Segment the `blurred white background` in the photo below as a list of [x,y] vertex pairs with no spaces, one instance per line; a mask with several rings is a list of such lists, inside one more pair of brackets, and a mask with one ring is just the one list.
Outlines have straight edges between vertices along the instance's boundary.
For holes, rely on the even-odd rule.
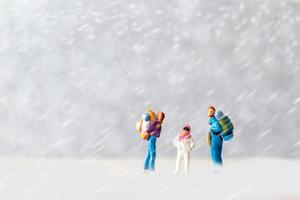
[[300,137],[299,132],[300,106],[300,3],[296,1],[230,0],[226,1],[168,0],[141,1],[137,0],[0,0],[0,155],[68,157],[139,157],[145,154],[145,142],[140,140],[135,131],[135,123],[146,109],[162,110],[167,114],[161,137],[158,142],[158,156],[174,156],[176,151],[170,142],[178,132],[185,121],[192,125],[192,133],[198,144],[195,154],[199,157],[208,157],[209,150],[203,139],[207,130],[207,106],[212,104],[221,109],[232,118],[235,128],[235,138],[223,148],[225,157],[264,156],[291,158],[300,157]]

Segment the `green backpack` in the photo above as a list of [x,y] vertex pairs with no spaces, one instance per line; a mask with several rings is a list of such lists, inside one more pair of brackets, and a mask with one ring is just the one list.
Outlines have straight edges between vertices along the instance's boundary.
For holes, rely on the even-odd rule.
[[234,127],[231,121],[228,116],[224,115],[221,111],[218,111],[216,114],[216,118],[218,121],[222,129],[222,132],[218,135],[222,136],[225,141],[228,141],[232,139],[234,135],[233,136],[233,131]]

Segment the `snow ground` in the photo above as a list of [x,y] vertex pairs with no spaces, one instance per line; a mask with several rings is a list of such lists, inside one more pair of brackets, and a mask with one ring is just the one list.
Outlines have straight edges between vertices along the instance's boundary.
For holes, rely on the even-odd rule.
[[38,158],[38,159],[2,157],[0,167],[0,200],[77,200],[128,199],[132,200],[155,199],[194,199],[243,200],[252,199],[293,200],[300,199],[299,181],[300,179],[300,160],[288,160],[260,158],[227,160],[221,172],[217,174],[212,171],[209,160],[192,160],[191,167],[191,173],[187,176],[182,175],[174,176],[172,173],[174,166],[175,160],[160,158],[157,161],[157,172],[149,174],[142,174],[142,166],[143,158],[135,159],[92,159],[88,160],[72,159],[54,159]]

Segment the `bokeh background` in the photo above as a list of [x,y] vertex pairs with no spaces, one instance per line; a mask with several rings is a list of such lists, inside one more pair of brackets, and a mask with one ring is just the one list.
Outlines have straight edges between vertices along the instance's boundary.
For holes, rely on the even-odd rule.
[[158,155],[167,157],[175,155],[176,151],[171,142],[186,121],[190,123],[197,146],[193,156],[201,158],[209,156],[209,150],[204,139],[208,130],[206,109],[210,105],[214,105],[230,116],[235,126],[235,139],[224,145],[224,154],[228,157],[254,157],[261,156],[291,158],[299,158],[300,154],[300,43],[300,2],[295,0],[286,1],[234,0],[219,1],[215,0],[153,0],[149,1],[131,0],[0,0],[0,155],[60,157],[139,157],[145,154],[146,143],[139,138],[135,131],[135,123],[140,119],[143,112],[149,108],[166,112],[166,117],[161,137],[158,142]]

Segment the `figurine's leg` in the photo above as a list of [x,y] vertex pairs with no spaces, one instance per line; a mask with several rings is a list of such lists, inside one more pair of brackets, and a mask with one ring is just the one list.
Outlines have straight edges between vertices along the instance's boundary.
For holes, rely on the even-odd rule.
[[190,153],[184,153],[184,170],[185,174],[188,174],[189,173],[190,165]]
[[176,174],[178,174],[181,168],[182,160],[182,153],[181,152],[177,152],[176,166],[174,172]]

